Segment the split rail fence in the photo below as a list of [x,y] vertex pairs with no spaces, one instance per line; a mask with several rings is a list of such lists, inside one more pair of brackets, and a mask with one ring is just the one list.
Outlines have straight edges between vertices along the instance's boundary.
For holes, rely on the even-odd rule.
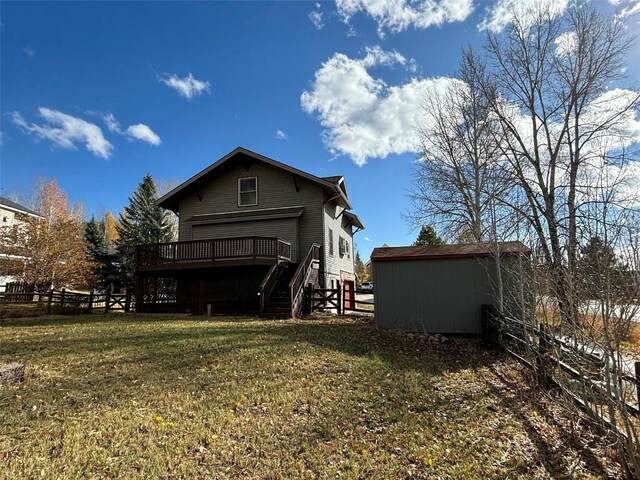
[[107,313],[118,311],[127,313],[135,309],[135,298],[130,291],[125,294],[103,293],[86,293],[70,292],[65,289],[44,291],[30,290],[22,285],[8,284],[0,292],[0,305],[4,304],[14,306],[37,307],[38,312],[49,314],[55,313],[59,314],[90,313],[98,311]]
[[[483,340],[490,346],[502,348],[524,365],[534,370],[542,386],[558,388],[593,419],[604,424],[617,434],[629,439],[629,430],[624,425],[639,425],[640,411],[640,362],[628,357],[607,355],[603,350],[571,336],[562,336],[554,332],[550,326],[543,324],[537,326],[499,314],[492,305],[482,305]],[[640,455],[640,445],[635,445],[637,451]]]

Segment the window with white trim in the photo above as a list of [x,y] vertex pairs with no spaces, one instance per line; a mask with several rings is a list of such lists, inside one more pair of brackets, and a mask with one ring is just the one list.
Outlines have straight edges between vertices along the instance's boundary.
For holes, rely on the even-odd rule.
[[243,178],[238,178],[238,206],[253,206],[258,205],[258,192],[257,177],[247,177]]
[[347,256],[345,257],[350,258],[350,246],[348,240],[340,236],[339,239],[339,253],[341,257]]

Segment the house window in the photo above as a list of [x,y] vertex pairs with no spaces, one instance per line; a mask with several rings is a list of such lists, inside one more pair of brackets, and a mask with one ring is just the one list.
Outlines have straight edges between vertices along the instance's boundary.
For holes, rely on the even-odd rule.
[[254,206],[258,204],[258,196],[257,177],[248,177],[244,178],[238,178],[238,206]]
[[332,229],[328,229],[329,237],[329,255],[332,256],[334,255],[334,234]]
[[340,236],[339,239],[339,253],[341,257],[347,256],[345,257],[350,258],[350,248],[348,240]]

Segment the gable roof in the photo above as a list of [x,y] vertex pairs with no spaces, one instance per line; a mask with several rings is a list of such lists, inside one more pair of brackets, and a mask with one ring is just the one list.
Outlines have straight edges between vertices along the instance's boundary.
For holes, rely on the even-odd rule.
[[[495,243],[491,242],[485,242],[483,243],[475,243],[444,245],[431,245],[399,247],[383,247],[375,248],[371,256],[372,261],[428,260],[458,258],[473,258],[490,257],[496,253]],[[511,241],[507,242],[498,242],[500,255],[530,254],[531,250],[521,242],[517,241]]]
[[13,211],[37,217],[42,218],[42,216],[36,212],[13,201],[5,197],[0,196],[0,206]]
[[336,194],[336,198],[344,208],[351,209],[352,207],[345,193],[338,182],[331,181],[326,178],[321,178],[277,161],[242,147],[238,147],[211,165],[190,178],[157,200],[156,204],[162,207],[175,211],[179,200],[186,195],[195,184],[212,174],[223,165],[236,156],[242,154],[275,167],[292,173],[320,186],[329,191]]

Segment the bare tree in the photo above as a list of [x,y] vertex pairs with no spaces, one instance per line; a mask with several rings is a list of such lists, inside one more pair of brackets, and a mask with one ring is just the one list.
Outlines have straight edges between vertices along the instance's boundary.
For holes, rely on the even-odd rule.
[[491,73],[484,82],[484,89],[501,130],[499,144],[513,182],[521,190],[523,202],[515,202],[514,198],[502,197],[501,201],[528,222],[537,235],[537,241],[554,278],[554,294],[564,319],[569,322],[577,321],[577,307],[573,281],[579,242],[579,181],[583,172],[597,165],[605,152],[610,159],[614,148],[624,144],[623,120],[638,109],[640,98],[638,93],[625,90],[610,90],[609,85],[618,77],[631,41],[620,22],[603,16],[589,6],[574,6],[564,15],[557,16],[550,10],[529,11],[526,18],[516,17],[506,33],[488,35],[487,54],[492,67]]
[[[488,35],[487,47],[488,73],[481,82],[499,128],[502,171],[514,187],[507,195],[495,196],[497,202],[511,211],[512,231],[533,246],[532,267],[518,272],[504,272],[505,276],[520,276],[520,284],[534,291],[535,308],[529,316],[531,328],[521,336],[528,352],[536,352],[539,345],[532,333],[538,323],[550,329],[549,341],[553,342],[557,364],[545,367],[569,400],[579,400],[581,407],[616,436],[619,455],[630,476],[640,475],[637,422],[629,413],[629,402],[637,404],[636,388],[627,380],[631,373],[623,342],[638,311],[638,239],[640,235],[638,186],[629,185],[629,167],[639,160],[636,152],[628,148],[639,140],[630,127],[638,116],[640,93],[612,86],[619,78],[632,40],[619,20],[606,17],[587,5],[574,5],[563,14],[550,10],[531,10],[517,17],[504,33]],[[616,261],[593,262],[591,269],[581,269],[581,247],[597,236]],[[503,305],[513,305],[524,299],[519,288],[505,293],[512,296]]]
[[500,137],[495,128],[495,122],[491,115],[490,104],[482,88],[482,81],[486,75],[484,63],[469,49],[464,49],[457,77],[445,93],[431,92],[423,101],[423,114],[421,122],[417,127],[420,144],[420,158],[415,167],[413,178],[413,185],[410,195],[413,207],[410,217],[417,226],[426,222],[438,226],[449,240],[480,242],[491,237],[491,199],[505,188],[504,182],[500,181],[498,158],[500,154],[499,141]]

